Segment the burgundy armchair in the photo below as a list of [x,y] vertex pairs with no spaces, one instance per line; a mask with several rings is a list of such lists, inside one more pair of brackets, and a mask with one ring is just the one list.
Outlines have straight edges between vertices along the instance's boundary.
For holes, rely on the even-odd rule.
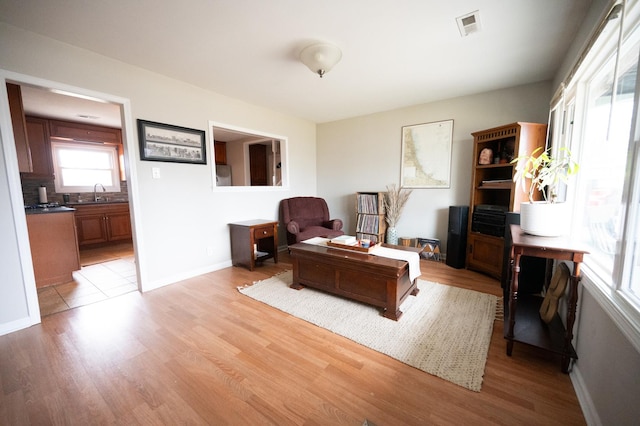
[[321,237],[332,238],[345,234],[342,230],[343,224],[342,220],[338,219],[330,219],[328,208],[325,199],[314,197],[296,197],[282,200],[280,201],[280,215],[287,232],[287,243],[290,245],[314,237]]

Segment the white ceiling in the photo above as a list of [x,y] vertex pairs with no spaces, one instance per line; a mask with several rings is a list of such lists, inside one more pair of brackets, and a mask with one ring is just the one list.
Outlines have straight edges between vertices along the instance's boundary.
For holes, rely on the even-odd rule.
[[[590,4],[591,0],[278,0],[122,0],[97,1],[77,0],[0,0],[0,21],[22,28],[231,97],[318,122],[325,122],[545,80],[552,79]],[[330,42],[342,48],[342,60],[322,80],[298,60],[300,49],[315,41]],[[465,37],[460,35],[455,18],[479,10],[482,31]],[[74,113],[96,115],[87,110]]]

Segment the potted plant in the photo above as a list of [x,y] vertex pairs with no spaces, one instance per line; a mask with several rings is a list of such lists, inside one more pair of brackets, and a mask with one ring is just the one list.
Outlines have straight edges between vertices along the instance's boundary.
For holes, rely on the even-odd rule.
[[[560,148],[557,156],[552,156],[549,149],[538,148],[529,155],[516,158],[510,163],[517,164],[513,180],[521,185],[523,190],[527,192],[529,201],[520,203],[520,225],[523,231],[532,235],[545,236],[560,236],[569,230],[569,212],[566,203],[558,201],[558,184],[567,183],[570,177],[576,174],[579,170],[579,166],[571,157],[570,151],[566,148]],[[534,200],[536,191],[542,193],[543,200],[539,201]]]
[[404,190],[400,187],[396,187],[396,184],[386,186],[387,192],[384,198],[384,205],[386,213],[385,219],[389,225],[387,229],[387,234],[386,243],[397,245],[398,239],[396,225],[400,218],[403,209],[412,191],[410,190]]

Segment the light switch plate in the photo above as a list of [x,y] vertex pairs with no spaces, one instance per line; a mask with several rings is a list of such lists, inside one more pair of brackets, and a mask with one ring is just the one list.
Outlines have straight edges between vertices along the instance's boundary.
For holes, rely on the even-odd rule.
[[152,178],[155,179],[160,179],[161,175],[160,174],[160,169],[157,167],[153,167],[152,170]]

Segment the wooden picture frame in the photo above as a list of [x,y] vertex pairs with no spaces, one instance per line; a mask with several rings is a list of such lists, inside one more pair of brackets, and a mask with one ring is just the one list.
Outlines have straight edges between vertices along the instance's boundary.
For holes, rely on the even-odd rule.
[[207,164],[206,155],[205,131],[193,129],[161,123],[138,119],[138,133],[140,148],[140,154],[141,160],[148,161],[158,161],[197,164]]
[[401,175],[401,188],[450,188],[451,180],[451,168],[453,125],[453,119],[441,121],[407,126],[402,126]]

